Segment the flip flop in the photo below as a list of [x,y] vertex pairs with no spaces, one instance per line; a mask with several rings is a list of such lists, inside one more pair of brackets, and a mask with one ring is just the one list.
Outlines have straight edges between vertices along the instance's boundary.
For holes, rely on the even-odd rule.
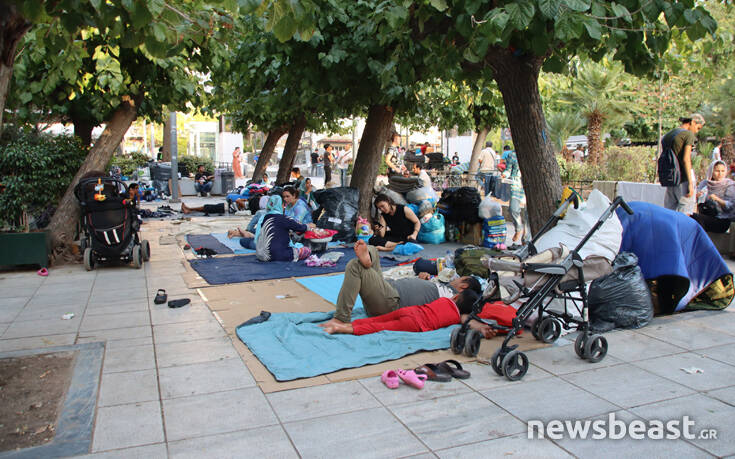
[[395,370],[386,370],[381,376],[381,381],[390,389],[394,389],[398,388],[400,384],[400,380],[398,375]]
[[452,380],[451,374],[439,368],[437,364],[431,364],[429,363],[415,369],[414,371],[418,374],[425,374],[428,380],[433,381],[444,382],[448,382]]
[[48,276],[49,272],[48,272],[47,268],[42,268],[37,271],[37,273],[38,275],[44,277]]
[[446,360],[446,361],[439,363],[438,366],[442,371],[449,373],[453,377],[459,379],[468,379],[470,376],[470,372],[463,370],[461,365],[458,361],[454,360]]
[[424,383],[427,379],[427,375],[423,374],[418,374],[413,370],[407,370],[399,369],[395,371],[402,381],[407,384],[418,389],[422,389],[424,387]]
[[171,308],[178,308],[186,305],[190,303],[190,299],[186,298],[181,299],[173,300],[172,300],[168,302],[168,307]]
[[157,293],[154,299],[154,303],[157,304],[162,304],[166,302],[167,300],[167,295],[165,290],[163,289],[158,289]]

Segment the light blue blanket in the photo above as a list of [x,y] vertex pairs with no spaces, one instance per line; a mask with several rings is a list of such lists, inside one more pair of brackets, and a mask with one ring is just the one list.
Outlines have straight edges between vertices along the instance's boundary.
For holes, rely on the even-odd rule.
[[234,254],[244,254],[255,253],[255,250],[247,249],[240,245],[239,238],[228,238],[226,233],[212,233],[210,234],[222,244],[226,246],[232,250]]
[[[270,371],[279,382],[315,376],[340,370],[397,359],[419,351],[449,348],[452,327],[421,333],[386,331],[362,336],[346,335],[328,335],[316,324],[333,318],[333,312],[313,312],[309,313],[274,313],[266,323],[237,327],[237,335]],[[296,280],[301,284],[334,304],[344,275],[340,275],[317,277]],[[361,301],[353,311],[353,319],[366,317]]]

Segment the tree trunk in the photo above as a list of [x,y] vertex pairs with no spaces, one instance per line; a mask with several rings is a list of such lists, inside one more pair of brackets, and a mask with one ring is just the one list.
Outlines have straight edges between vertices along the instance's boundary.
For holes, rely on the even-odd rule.
[[593,113],[588,119],[588,138],[589,158],[589,162],[596,165],[602,156],[603,149],[604,149],[601,136],[602,120],[602,116],[597,113]]
[[257,181],[261,179],[266,170],[277,143],[280,139],[288,130],[288,126],[284,125],[276,128],[268,132],[267,138],[260,153],[252,178],[253,181]]
[[171,128],[168,115],[164,121],[163,134],[163,139],[162,146],[163,150],[162,159],[163,162],[171,162]]
[[391,134],[394,112],[392,107],[384,105],[373,105],[369,109],[356,157],[354,163],[350,186],[359,190],[359,215],[367,218],[369,215],[374,186],[381,160],[381,156]]
[[290,175],[298,148],[300,144],[302,136],[306,126],[306,119],[302,114],[290,128],[282,157],[279,164],[279,168],[276,179],[276,184],[281,184],[289,182]]
[[92,132],[95,126],[91,121],[80,119],[71,119],[74,127],[74,135],[80,139],[85,147],[89,147],[91,143]]
[[127,99],[121,103],[107,123],[104,131],[91,149],[82,165],[74,177],[61,200],[49,224],[48,229],[51,233],[52,243],[54,253],[63,252],[71,246],[74,240],[76,225],[80,217],[80,209],[73,192],[81,177],[92,171],[105,169],[117,147],[128,129],[137,116],[137,109],[143,96],[137,96],[133,99]]
[[477,133],[477,137],[474,143],[470,163],[469,174],[472,175],[476,174],[479,168],[479,161],[480,153],[484,146],[485,140],[490,130],[490,127],[482,127]]
[[0,132],[2,132],[5,104],[11,81],[17,45],[30,28],[32,24],[19,14],[16,7],[10,2],[1,2],[0,5]]
[[539,70],[544,60],[543,57],[528,55],[515,57],[509,49],[496,49],[488,55],[488,61],[493,71],[494,78],[502,94],[522,175],[523,186],[527,197],[527,205],[531,230],[535,233],[552,214],[561,196],[561,184],[559,167],[551,145],[538,87]]

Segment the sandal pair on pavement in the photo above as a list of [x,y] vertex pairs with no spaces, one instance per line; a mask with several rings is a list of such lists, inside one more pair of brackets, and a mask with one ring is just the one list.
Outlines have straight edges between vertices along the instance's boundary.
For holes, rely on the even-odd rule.
[[470,372],[464,370],[459,362],[455,360],[447,360],[438,364],[428,363],[414,370],[418,374],[422,374],[426,376],[427,380],[441,382],[448,382],[452,380],[452,378],[461,379],[468,379],[470,376]]
[[398,369],[396,370],[387,370],[381,375],[381,380],[388,388],[393,389],[398,388],[401,382],[402,382],[417,389],[422,389],[427,378],[427,376],[423,374],[418,374],[413,370],[408,370]]
[[[184,299],[179,299],[168,301],[168,308],[178,308],[186,305],[190,303],[190,299],[186,298],[182,298]],[[163,289],[158,289],[156,296],[154,299],[154,304],[163,304],[167,302],[167,292]]]

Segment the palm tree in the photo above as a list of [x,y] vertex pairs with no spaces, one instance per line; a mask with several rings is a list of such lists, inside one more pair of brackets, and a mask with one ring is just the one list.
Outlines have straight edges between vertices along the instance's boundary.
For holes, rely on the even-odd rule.
[[561,153],[567,159],[569,159],[569,153],[566,147],[566,140],[571,136],[583,129],[586,125],[585,121],[578,112],[572,111],[562,111],[558,112],[553,112],[547,115],[546,117],[549,133],[556,153]]
[[603,148],[602,136],[603,128],[622,124],[629,112],[628,102],[624,97],[632,94],[623,89],[623,68],[617,64],[605,64],[589,62],[580,66],[577,77],[573,81],[570,90],[561,94],[560,102],[576,107],[580,113],[587,121],[589,153],[589,160],[593,163],[597,163],[602,156]]

